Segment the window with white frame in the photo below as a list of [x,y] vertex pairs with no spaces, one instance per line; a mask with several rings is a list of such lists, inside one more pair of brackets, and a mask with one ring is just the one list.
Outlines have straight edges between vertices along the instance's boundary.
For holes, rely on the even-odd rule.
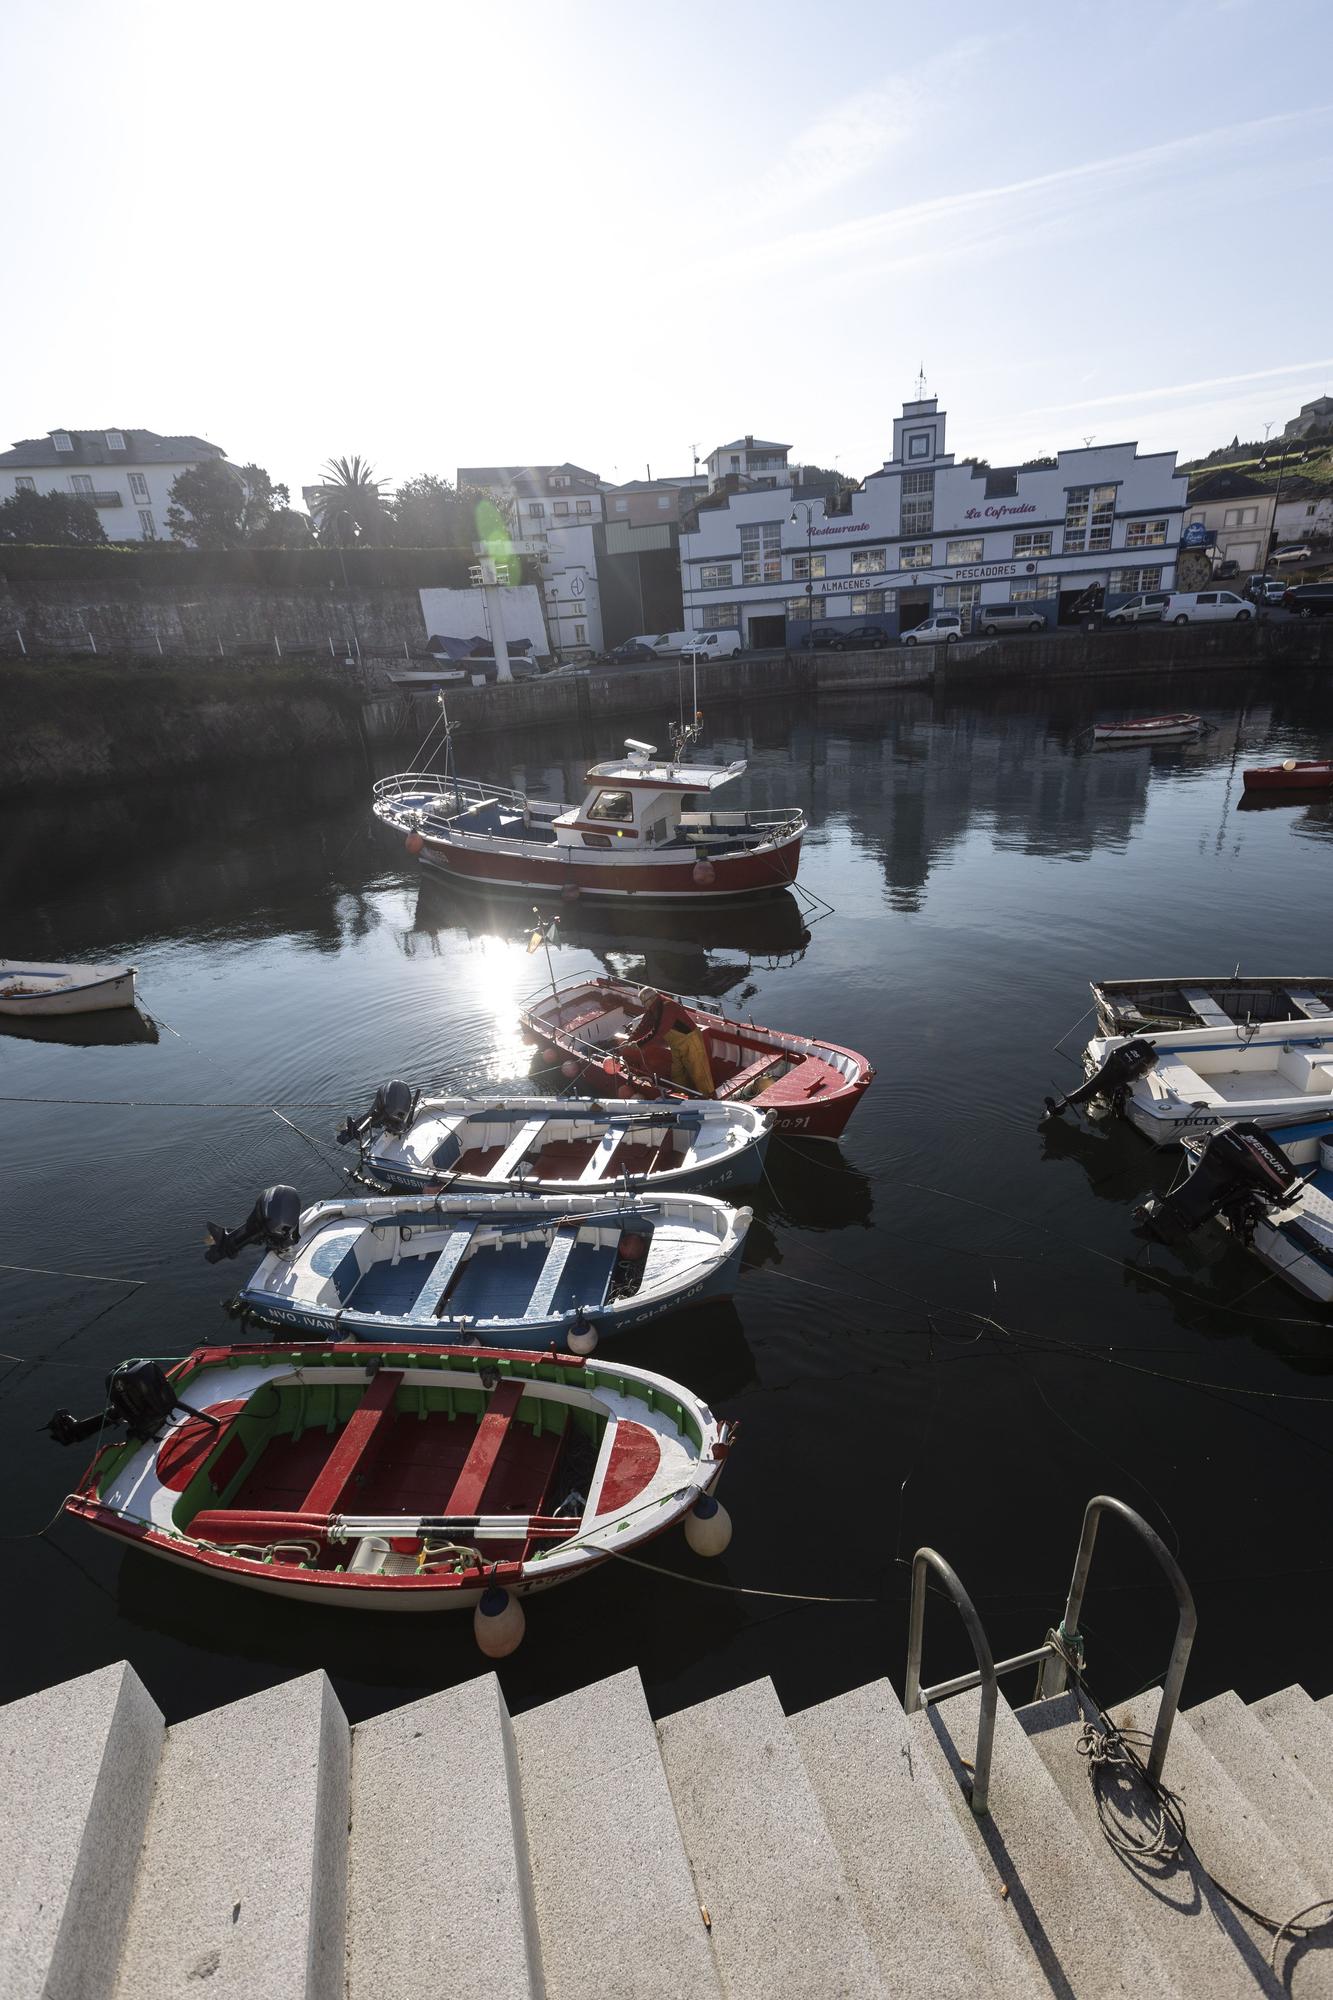
[[133,500],[147,503],[150,497],[146,478],[142,473],[131,471],[128,476],[131,496]]
[[964,632],[970,629],[974,612],[980,598],[981,584],[968,584],[943,586],[936,590],[936,609],[959,612]]
[[1158,567],[1123,568],[1112,573],[1109,588],[1114,592],[1130,594],[1161,589],[1162,570]]
[[576,514],[579,516],[590,516],[593,512],[591,500],[576,500]]
[[786,614],[789,620],[816,621],[826,616],[826,602],[822,596],[816,596],[811,599],[800,597],[788,600]]
[[734,565],[730,562],[724,563],[708,564],[701,565],[699,587],[703,589],[713,589],[728,588],[732,586]]
[[1019,532],[1014,535],[1014,559],[1031,559],[1049,556],[1052,552],[1053,538],[1052,530]]
[[899,567],[905,570],[917,570],[930,568],[933,564],[933,545],[930,543],[902,544],[899,550]]
[[1131,520],[1127,525],[1126,546],[1131,549],[1165,546],[1167,536],[1167,519]]
[[572,482],[569,475],[555,474],[550,477],[549,484],[554,489],[568,489]]
[[553,512],[555,517],[566,517],[571,513],[568,501],[558,500],[553,503]]
[[72,438],[69,433],[55,432],[52,436],[53,447],[58,452],[71,452],[73,448]]
[[544,518],[546,510],[544,502],[536,501],[530,501],[528,505],[527,511],[530,518],[537,519]]
[[156,539],[156,530],[154,516],[151,510],[139,509],[138,516],[141,532],[145,539]]
[[125,445],[123,434],[118,431],[107,431],[105,435],[107,450],[124,451]]
[[887,567],[887,550],[883,547],[853,549],[851,560],[851,572],[855,575],[864,575],[882,573]]
[[1036,578],[1013,580],[1009,587],[1009,602],[1018,603],[1035,601],[1048,593],[1049,587]]
[[1067,488],[1064,542],[1065,553],[1105,550],[1110,547],[1117,487],[1113,484]]
[[1226,510],[1223,524],[1225,528],[1246,527],[1256,525],[1258,521],[1258,507],[1235,508]]
[[782,581],[781,539],[781,527],[778,522],[743,524],[740,532],[741,546],[742,580],[743,585]]
[[933,527],[934,471],[915,471],[903,473],[901,484],[901,533],[908,535],[929,533]]
[[16,492],[35,492],[35,480],[32,476],[18,475],[15,480]]
[[851,596],[849,603],[849,611],[852,616],[882,615],[886,609],[886,596],[891,595],[882,590],[877,590]]
[[792,581],[807,581],[813,579],[823,579],[826,575],[826,556],[822,553],[807,554],[792,556]]
[[953,567],[981,562],[983,558],[984,538],[980,536],[949,540],[946,545],[946,562]]
[[699,609],[700,629],[708,630],[739,629],[740,621],[739,606],[732,602]]
[[70,475],[70,482],[73,493],[81,497],[91,497],[94,491],[93,480],[89,474]]

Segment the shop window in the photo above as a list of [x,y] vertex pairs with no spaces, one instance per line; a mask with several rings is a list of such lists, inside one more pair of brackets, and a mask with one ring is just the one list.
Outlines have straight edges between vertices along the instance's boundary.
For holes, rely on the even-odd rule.
[[960,566],[982,562],[984,547],[984,537],[978,536],[948,541],[946,545],[946,562],[951,566]]
[[730,588],[733,583],[733,563],[725,563],[700,565],[700,588],[707,589]]
[[980,598],[981,585],[969,584],[944,586],[936,590],[936,610],[956,611],[960,614],[964,633],[970,629],[974,612]]
[[1161,589],[1162,570],[1157,567],[1125,568],[1112,573],[1110,587],[1113,592],[1130,594]]
[[825,598],[816,596],[811,599],[800,597],[788,600],[786,614],[789,619],[804,621],[818,621],[826,615]]
[[1036,578],[1011,581],[1009,588],[1009,602],[1014,603],[1032,602],[1037,600],[1048,593],[1048,587]]
[[851,596],[849,603],[850,616],[859,617],[882,615],[886,608],[886,592],[879,590]]
[[739,606],[733,602],[701,609],[699,613],[699,630],[727,630],[740,628],[740,619]]

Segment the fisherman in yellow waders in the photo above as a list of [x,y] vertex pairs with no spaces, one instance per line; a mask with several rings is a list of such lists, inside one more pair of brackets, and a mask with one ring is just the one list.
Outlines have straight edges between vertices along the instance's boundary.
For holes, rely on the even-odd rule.
[[706,1044],[697,1026],[675,1000],[644,987],[639,996],[644,1003],[644,1012],[626,1038],[625,1057],[653,1076],[689,1090],[692,1095],[709,1098],[715,1096],[715,1086]]

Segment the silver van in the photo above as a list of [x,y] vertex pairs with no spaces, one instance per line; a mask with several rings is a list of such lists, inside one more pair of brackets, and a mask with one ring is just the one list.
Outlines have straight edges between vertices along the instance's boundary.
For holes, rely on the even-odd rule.
[[1016,630],[1030,632],[1043,631],[1047,622],[1045,615],[1035,610],[1031,602],[1002,602],[990,604],[980,604],[976,611],[976,629],[989,638],[1003,632]]

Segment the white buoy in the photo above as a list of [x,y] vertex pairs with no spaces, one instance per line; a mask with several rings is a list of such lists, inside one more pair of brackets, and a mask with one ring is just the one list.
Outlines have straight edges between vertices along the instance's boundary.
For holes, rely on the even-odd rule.
[[493,1585],[483,1592],[474,1613],[474,1635],[481,1651],[489,1658],[496,1659],[506,1657],[516,1649],[524,1636],[526,1620],[521,1604],[506,1589]]
[[704,1492],[684,1521],[685,1537],[691,1550],[702,1557],[709,1558],[721,1555],[727,1548],[732,1537],[732,1523],[728,1512],[713,1495]]
[[589,1321],[576,1321],[569,1329],[566,1338],[569,1351],[575,1355],[584,1356],[590,1355],[595,1349],[598,1343],[598,1330],[595,1324]]

